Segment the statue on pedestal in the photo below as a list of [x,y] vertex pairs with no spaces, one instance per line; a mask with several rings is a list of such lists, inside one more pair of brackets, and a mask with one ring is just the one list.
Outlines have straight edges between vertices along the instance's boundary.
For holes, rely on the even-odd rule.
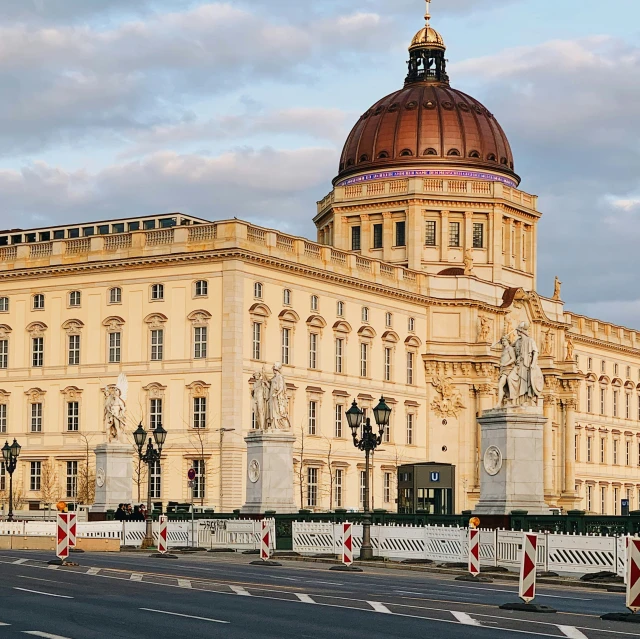
[[263,370],[255,372],[252,390],[253,407],[255,418],[255,425],[257,430],[265,430],[267,423],[269,388],[269,384]]
[[269,381],[263,371],[255,372],[252,392],[253,406],[256,422],[256,430],[290,430],[289,407],[285,380],[281,372],[282,364],[278,361],[273,367],[274,374]]
[[128,381],[125,374],[121,373],[115,386],[109,386],[104,389],[105,398],[104,413],[104,423],[108,438],[108,443],[117,443],[126,444],[125,436],[126,418],[126,401],[128,393]]

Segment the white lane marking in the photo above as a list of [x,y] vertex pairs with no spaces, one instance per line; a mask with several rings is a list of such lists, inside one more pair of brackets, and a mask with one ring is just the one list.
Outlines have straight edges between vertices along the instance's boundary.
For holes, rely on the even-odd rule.
[[178,579],[178,586],[182,588],[192,589],[191,581],[187,579]]
[[374,611],[385,614],[393,614],[383,603],[379,602],[371,601],[367,601],[368,604],[372,607]]
[[246,591],[243,587],[237,586],[229,586],[230,588],[235,594],[243,596],[251,596],[249,592]]
[[451,611],[451,613],[461,624],[475,626],[483,626],[480,622],[474,619],[469,615],[463,612]]
[[[460,586],[456,585],[454,588],[452,585],[451,589],[455,590],[459,588],[464,589],[468,589],[479,590],[487,592],[500,592],[513,594],[518,595],[517,591],[513,590],[505,590],[497,589],[490,587],[480,587]],[[593,601],[593,599],[585,598],[562,596],[557,595],[541,594],[536,591],[536,596],[539,597],[566,599],[582,601]]]
[[231,622],[227,621],[221,620],[190,615],[172,612],[153,609],[145,608],[140,608],[140,610],[161,614],[193,619],[210,622],[224,624],[228,624]]
[[24,575],[20,575],[17,577],[32,580],[45,582],[52,583],[61,583],[61,582],[53,580],[34,577]]
[[101,569],[93,567],[88,570],[86,574],[92,576],[98,575]]
[[6,627],[10,626],[10,624],[0,622],[0,627]]
[[57,570],[59,567],[59,565],[55,565],[56,564],[52,565],[48,565],[47,568],[51,570]]
[[29,560],[25,558],[20,558],[22,559],[18,559],[12,562],[13,565],[21,565],[27,562]]
[[31,593],[53,597],[69,599],[73,599],[75,597],[69,596],[61,595],[32,590],[16,587],[12,588],[15,590]]
[[581,631],[576,628],[571,626],[567,626],[559,625],[558,628],[564,635],[570,639],[589,639]]
[[132,573],[130,576],[130,581],[138,582],[142,582],[143,580],[143,576],[145,575],[138,573]]
[[302,593],[296,593],[296,597],[302,602],[311,604],[315,604],[316,603],[312,598],[312,597],[306,594]]
[[314,583],[326,585],[333,585],[342,586],[346,584],[340,584],[342,583],[332,582],[322,581],[312,580],[307,580],[308,583]]
[[26,634],[34,636],[41,637],[47,639],[69,639],[65,637],[39,631],[23,631],[23,634]]

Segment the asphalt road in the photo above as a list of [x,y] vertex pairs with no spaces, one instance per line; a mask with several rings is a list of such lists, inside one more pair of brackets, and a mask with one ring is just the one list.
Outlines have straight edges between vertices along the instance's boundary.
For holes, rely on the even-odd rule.
[[573,639],[623,639],[640,636],[640,625],[600,621],[599,614],[625,611],[623,595],[578,588],[565,589],[549,586],[539,588],[537,602],[558,609],[558,614],[524,614],[499,610],[499,604],[518,601],[515,583],[497,581],[488,585],[457,582],[450,576],[376,569],[350,574],[329,571],[326,565],[282,561],[282,567],[251,566],[252,556],[231,556],[211,554],[182,555],[176,560],[154,559],[145,554],[93,554],[71,555],[78,567],[49,567],[46,562],[52,557],[47,553],[1,551],[0,556],[0,639],[28,635],[55,639],[212,637],[237,638],[303,638],[370,639],[419,637],[493,639],[512,639],[519,636],[562,637]]

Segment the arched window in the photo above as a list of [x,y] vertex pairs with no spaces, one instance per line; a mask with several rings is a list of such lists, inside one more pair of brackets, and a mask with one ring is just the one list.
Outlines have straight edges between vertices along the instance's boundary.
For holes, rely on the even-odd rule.
[[437,153],[436,149],[432,148],[429,148],[425,150],[424,155],[429,156],[433,156],[437,155]]
[[472,150],[471,152],[470,150],[469,157],[472,158],[480,158],[480,154],[478,151],[474,150]]
[[80,291],[71,291],[69,294],[69,306],[72,307],[80,307],[81,303],[81,295]]
[[378,159],[387,159],[389,158],[389,154],[387,151],[383,151],[378,154]]
[[460,156],[460,152],[459,150],[454,148],[455,149],[450,149],[447,154],[449,156],[453,156],[458,157]]
[[45,296],[42,294],[35,294],[32,299],[33,301],[33,310],[43,310],[45,307]]
[[151,301],[160,301],[164,300],[164,284],[153,284],[151,287]]
[[410,317],[408,321],[408,331],[410,332],[414,332],[415,330],[415,319],[412,317]]
[[263,284],[259,282],[255,282],[254,285],[254,298],[258,299],[262,299],[263,295]]
[[291,290],[287,289],[283,289],[283,305],[291,305],[291,300],[292,296],[291,294]]
[[195,297],[206,297],[208,294],[208,281],[204,280],[200,280],[195,282]]
[[495,154],[491,154],[493,153],[489,154],[488,153],[487,159],[490,161],[496,161],[496,157]]
[[360,157],[360,162],[365,162],[369,161],[369,159],[368,155],[364,154]]
[[118,287],[110,288],[109,295],[109,304],[122,304],[122,289]]
[[401,151],[400,156],[403,157],[408,157],[413,156],[413,152],[409,149],[405,149]]

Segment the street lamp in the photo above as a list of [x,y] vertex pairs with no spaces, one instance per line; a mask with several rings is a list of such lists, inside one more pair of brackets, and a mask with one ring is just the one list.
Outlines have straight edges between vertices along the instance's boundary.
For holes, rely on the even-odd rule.
[[9,474],[9,498],[8,521],[13,521],[13,474],[17,466],[17,461],[21,451],[21,447],[14,437],[13,445],[9,445],[7,440],[2,450],[2,455],[7,473]]
[[[152,484],[151,479],[152,469],[152,465],[161,460],[162,449],[166,440],[167,432],[160,423],[152,432],[153,438],[148,436],[141,423],[133,434],[135,443],[137,447],[140,460],[148,466],[148,487],[145,537],[142,542],[141,548],[146,549],[154,546],[153,535],[152,501]],[[145,441],[147,442],[146,452],[143,452]],[[157,451],[153,445],[154,439],[157,446]]]
[[368,416],[363,426],[363,411],[359,409],[355,400],[346,414],[348,424],[352,432],[354,446],[360,450],[365,451],[366,458],[365,475],[364,513],[363,524],[363,541],[360,553],[360,560],[373,559],[373,549],[371,545],[370,529],[371,525],[370,500],[370,455],[381,443],[390,419],[391,410],[386,404],[382,396],[380,401],[373,411],[375,420],[378,427],[378,434],[374,433],[371,422]]

